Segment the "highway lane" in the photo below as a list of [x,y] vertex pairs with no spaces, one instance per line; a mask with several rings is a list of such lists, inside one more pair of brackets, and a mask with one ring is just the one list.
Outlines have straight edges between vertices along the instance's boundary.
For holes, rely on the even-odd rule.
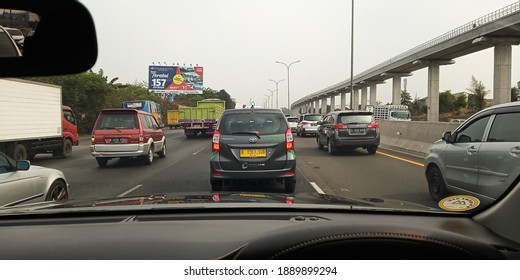
[[373,198],[401,200],[437,208],[437,203],[431,200],[428,191],[427,184],[424,174],[423,159],[421,158],[381,149],[374,155],[369,155],[363,148],[350,151],[345,151],[333,156],[329,155],[326,150],[318,150],[314,136],[307,137],[296,137],[295,143],[299,169],[307,178],[308,182],[314,182],[324,193],[355,198]]
[[[90,155],[88,138],[82,139],[79,147],[74,147],[73,156],[69,159],[54,159],[49,155],[39,155],[33,160],[33,164],[56,168],[64,172],[71,186],[71,199],[112,198],[118,196],[126,196],[158,194],[180,195],[209,193],[211,189],[209,182],[209,158],[211,154],[211,136],[186,139],[182,131],[165,129],[164,131],[167,137],[168,153],[166,158],[162,159],[156,156],[152,165],[147,166],[139,161],[111,160],[106,168],[99,168],[94,158]],[[360,149],[331,156],[324,150],[318,150],[313,137],[295,137],[297,164],[296,202],[303,203],[324,202],[319,193],[321,189],[326,194],[358,198],[398,199],[435,207],[435,203],[429,198],[422,167],[380,154],[368,155],[365,150]],[[258,192],[283,193],[283,185],[274,180],[255,182],[240,182],[240,184],[226,184],[223,192]],[[407,157],[412,161],[422,163],[422,159]],[[383,151],[401,157],[405,156],[389,151]]]

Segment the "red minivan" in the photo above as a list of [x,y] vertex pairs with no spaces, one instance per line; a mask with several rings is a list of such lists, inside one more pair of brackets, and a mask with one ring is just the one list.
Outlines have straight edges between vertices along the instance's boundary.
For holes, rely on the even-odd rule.
[[96,159],[99,166],[102,167],[106,166],[109,160],[115,158],[142,158],[147,165],[152,164],[156,152],[160,158],[165,158],[167,150],[165,135],[153,115],[147,112],[133,109],[105,109],[100,112],[93,129],[91,140],[91,153]]

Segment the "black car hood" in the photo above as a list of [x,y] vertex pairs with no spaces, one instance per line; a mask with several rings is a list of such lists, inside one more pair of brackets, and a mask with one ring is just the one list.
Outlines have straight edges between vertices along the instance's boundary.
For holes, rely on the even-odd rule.
[[224,192],[220,193],[210,193],[175,195],[171,196],[165,195],[158,195],[123,197],[91,200],[69,200],[37,203],[0,208],[0,215],[19,214],[49,213],[57,212],[64,213],[69,212],[112,211],[127,210],[174,209],[217,208],[272,208],[321,209],[364,210],[386,211],[425,212],[439,212],[439,209],[402,201],[390,200],[385,200],[378,198],[370,198],[356,199],[330,195],[316,195],[312,202],[304,201],[287,194],[263,193],[247,193]]

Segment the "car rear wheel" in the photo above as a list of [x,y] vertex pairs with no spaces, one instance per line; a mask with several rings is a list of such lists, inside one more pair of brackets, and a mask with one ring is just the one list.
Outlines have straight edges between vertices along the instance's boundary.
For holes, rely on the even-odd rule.
[[378,148],[378,146],[371,146],[367,148],[368,153],[372,155],[373,154],[375,154]]
[[222,191],[223,187],[223,181],[221,180],[210,180],[211,188],[213,192],[218,191]]
[[159,157],[161,158],[165,158],[167,153],[167,146],[165,141],[163,144],[163,147],[161,151],[159,152],[158,153]]
[[316,137],[316,141],[318,149],[322,150],[324,147],[323,143],[322,145],[321,143],[318,136]]
[[57,201],[65,199],[68,199],[68,194],[66,184],[61,180],[55,180],[49,189],[46,197],[46,201]]
[[333,145],[330,140],[329,138],[327,141],[327,150],[329,154],[329,155],[333,155],[336,154],[336,150],[333,146]]
[[151,165],[153,161],[154,155],[153,148],[155,147],[151,146],[150,147],[146,156],[144,157],[144,161],[146,165]]
[[96,160],[99,166],[102,167],[106,167],[108,162],[108,159],[106,158],[96,158]]
[[447,196],[448,192],[441,172],[439,168],[435,166],[429,169],[427,173],[427,177],[429,192],[433,200],[438,201]]
[[284,181],[284,187],[285,193],[294,193],[295,189],[295,179],[293,178],[285,178]]

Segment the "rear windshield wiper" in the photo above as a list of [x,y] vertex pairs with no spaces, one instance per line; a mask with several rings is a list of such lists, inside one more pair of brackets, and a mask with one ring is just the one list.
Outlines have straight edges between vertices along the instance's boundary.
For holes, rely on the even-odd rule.
[[261,138],[257,132],[233,132],[230,134],[240,134],[253,135],[257,137],[258,139],[262,139]]
[[101,127],[100,129],[106,130],[107,129],[114,129],[118,131],[118,132],[122,132],[121,131],[119,128],[115,127]]

